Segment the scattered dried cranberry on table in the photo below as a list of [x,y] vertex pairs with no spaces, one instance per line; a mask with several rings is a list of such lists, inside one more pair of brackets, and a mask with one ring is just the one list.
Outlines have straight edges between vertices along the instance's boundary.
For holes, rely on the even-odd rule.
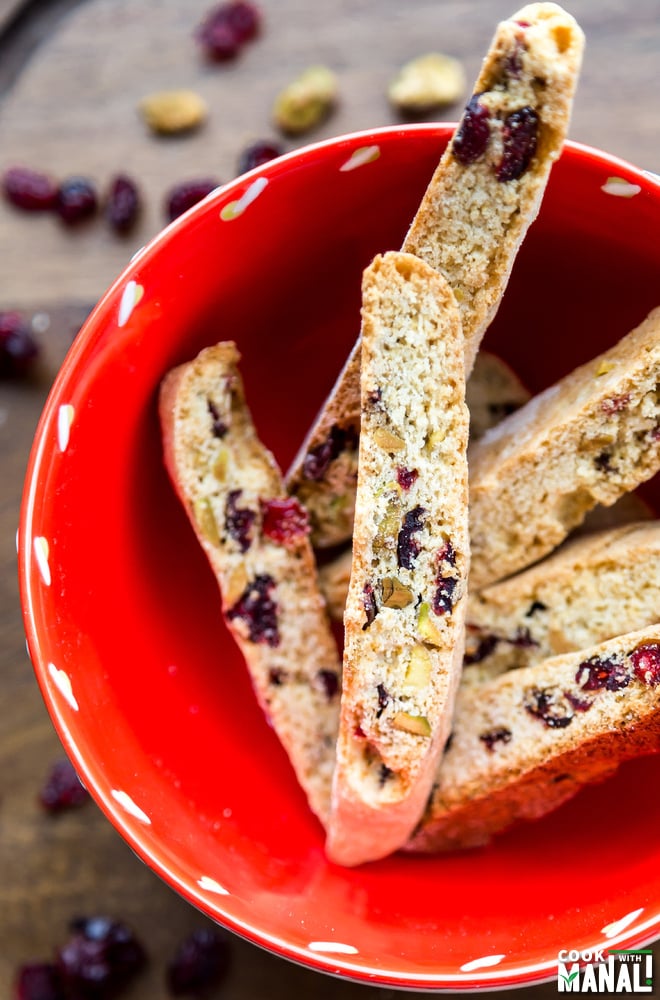
[[57,201],[55,207],[57,213],[66,225],[75,225],[95,214],[98,208],[98,199],[95,187],[89,179],[82,177],[70,177],[60,183],[57,194]]
[[53,813],[62,811],[82,805],[90,799],[89,794],[81,782],[73,765],[68,758],[63,758],[53,765],[41,790],[39,800],[46,810]]
[[14,994],[14,1000],[67,1000],[60,974],[56,966],[51,963],[34,963],[24,965],[19,968],[15,981]]
[[284,150],[280,144],[273,141],[262,140],[254,143],[244,149],[240,155],[238,162],[238,173],[241,174],[258,167],[282,155]]
[[47,174],[24,167],[18,166],[7,169],[3,176],[3,191],[6,199],[15,206],[27,211],[50,211],[56,206],[58,191],[57,185]]
[[124,174],[118,174],[111,182],[105,207],[105,216],[110,226],[117,232],[122,234],[130,231],[136,223],[141,207],[140,192],[135,182],[128,176]]
[[195,32],[195,37],[207,57],[213,60],[222,61],[234,58],[246,42],[254,38],[259,32],[261,24],[261,14],[255,5],[244,0],[234,0],[215,6],[209,10]]
[[170,993],[175,996],[190,994],[196,995],[201,991],[220,984],[226,976],[230,966],[231,954],[228,936],[213,928],[200,928],[192,933],[181,945],[167,969],[167,985]]
[[64,996],[82,1000],[112,997],[142,970],[146,963],[146,952],[131,929],[124,924],[107,916],[79,917],[71,923],[72,936],[58,951],[58,966],[65,990]]
[[39,348],[28,326],[19,313],[12,311],[0,312],[0,378],[24,377],[29,371],[39,354]]
[[166,197],[165,205],[166,215],[170,222],[177,218],[204,198],[220,184],[218,180],[211,178],[200,178],[181,182],[170,189]]

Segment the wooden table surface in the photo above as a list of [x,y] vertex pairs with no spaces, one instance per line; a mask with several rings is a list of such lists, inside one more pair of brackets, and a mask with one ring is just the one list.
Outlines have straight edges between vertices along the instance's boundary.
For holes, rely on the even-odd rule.
[[[298,71],[316,62],[334,67],[340,78],[341,105],[323,126],[296,143],[398,121],[384,96],[388,81],[403,61],[435,47],[463,59],[470,82],[474,78],[497,21],[514,10],[502,0],[329,0],[322,4],[296,0],[262,0],[264,33],[231,65],[206,65],[199,57],[190,34],[208,5],[202,0],[55,0],[45,3],[0,0],[0,171],[18,162],[60,175],[88,174],[103,188],[113,173],[124,168],[140,180],[147,205],[137,231],[119,239],[98,219],[74,232],[64,230],[54,218],[28,217],[0,203],[0,310],[19,307],[30,321],[35,315],[44,354],[38,375],[27,384],[0,383],[0,909],[0,997],[9,997],[13,969],[21,962],[49,956],[74,914],[104,912],[120,915],[134,926],[151,954],[151,966],[125,997],[164,998],[163,969],[168,956],[185,934],[206,921],[137,860],[93,804],[55,818],[44,814],[35,800],[46,771],[61,752],[26,655],[16,584],[15,537],[23,473],[36,422],[51,380],[85,314],[132,254],[163,226],[162,200],[167,188],[183,178],[212,174],[225,181],[235,175],[238,152],[251,140],[275,136],[270,115],[274,95]],[[587,32],[587,53],[571,131],[573,139],[599,146],[652,171],[660,172],[660,23],[658,0],[575,0],[570,7]],[[217,993],[231,1000],[292,997],[349,998],[394,996],[393,992],[339,981],[290,965],[236,938],[233,971],[225,988]],[[135,108],[144,94],[167,87],[192,87],[205,97],[211,110],[206,126],[186,138],[158,139],[148,134]],[[556,994],[555,984],[524,990],[540,998]],[[450,121],[459,116],[458,105],[441,115]]]

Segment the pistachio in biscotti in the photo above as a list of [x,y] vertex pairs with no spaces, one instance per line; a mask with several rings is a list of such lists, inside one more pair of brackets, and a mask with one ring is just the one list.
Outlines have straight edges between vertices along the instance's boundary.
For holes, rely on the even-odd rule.
[[410,604],[414,598],[413,592],[396,577],[388,577],[381,579],[381,606],[396,609],[402,609]]
[[220,545],[220,535],[212,506],[208,498],[202,497],[195,500],[193,504],[193,518],[203,537],[213,545]]
[[429,721],[425,716],[400,711],[393,714],[391,719],[391,723],[394,729],[427,738],[431,737],[431,727]]
[[423,644],[417,644],[412,649],[405,676],[405,684],[412,687],[421,689],[426,687],[430,683],[433,666],[432,660],[428,650]]

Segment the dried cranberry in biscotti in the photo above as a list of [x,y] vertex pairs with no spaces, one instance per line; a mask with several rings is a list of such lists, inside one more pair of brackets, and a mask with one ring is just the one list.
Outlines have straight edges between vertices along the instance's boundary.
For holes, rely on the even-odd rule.
[[574,711],[563,694],[559,689],[552,687],[542,689],[534,687],[525,690],[523,696],[523,704],[526,711],[543,722],[548,728],[564,728],[570,724],[574,717]]
[[277,605],[270,595],[275,586],[275,580],[268,574],[259,574],[248,585],[237,601],[226,613],[227,619],[232,620],[239,619],[247,625],[249,638],[252,642],[265,644],[276,648],[280,641],[277,616]]
[[310,530],[308,514],[296,498],[284,498],[265,501],[260,501],[262,517],[262,533],[277,544],[285,545],[293,543],[308,535]]
[[238,489],[228,493],[225,511],[225,527],[230,536],[238,543],[241,552],[247,552],[252,544],[251,529],[256,516],[256,512],[247,507],[239,508],[238,503],[243,491]]
[[466,107],[460,124],[454,137],[452,145],[452,152],[454,156],[463,166],[467,166],[478,160],[485,152],[489,142],[491,133],[490,126],[490,113],[485,105],[480,103],[480,94],[475,94],[471,98]]
[[536,151],[539,125],[539,116],[533,108],[527,106],[509,114],[505,120],[502,134],[503,146],[502,158],[497,171],[497,179],[501,182],[508,182],[519,178],[527,170]]
[[641,643],[630,655],[630,659],[636,677],[646,685],[654,687],[660,684],[660,644],[653,642]]
[[403,523],[398,535],[397,546],[397,559],[399,567],[408,569],[412,568],[421,548],[419,541],[415,536],[424,526],[424,516],[426,512],[425,508],[418,506],[404,514]]

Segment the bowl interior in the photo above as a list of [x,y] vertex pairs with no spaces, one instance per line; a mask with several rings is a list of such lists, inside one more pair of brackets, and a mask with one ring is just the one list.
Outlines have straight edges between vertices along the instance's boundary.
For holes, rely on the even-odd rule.
[[[660,842],[648,834],[660,824],[660,800],[649,791],[660,780],[660,759],[637,760],[545,819],[513,830],[485,849],[429,858],[398,856],[351,871],[325,862],[321,827],[310,814],[283,752],[256,705],[244,665],[220,618],[216,585],[163,469],[156,409],[158,381],[170,367],[221,338],[239,344],[248,399],[263,438],[285,469],[358,333],[361,271],[375,253],[399,246],[448,137],[450,127],[425,125],[346,137],[293,154],[235,181],[168,229],[132,263],[98,306],[68,355],[42,417],[28,471],[20,537],[21,583],[30,651],[49,710],[88,787],[129,843],[170,884],[211,916],[286,957],[375,982],[440,989],[531,982],[553,975],[558,950],[619,942],[635,945],[657,936],[660,904]],[[501,309],[485,343],[506,358],[534,392],[616,341],[658,304],[660,187],[648,176],[584,148],[569,146],[555,169],[539,216],[521,250]],[[654,480],[644,489],[649,502],[660,510],[660,488]],[[611,175],[631,182],[634,188],[608,194]]]

